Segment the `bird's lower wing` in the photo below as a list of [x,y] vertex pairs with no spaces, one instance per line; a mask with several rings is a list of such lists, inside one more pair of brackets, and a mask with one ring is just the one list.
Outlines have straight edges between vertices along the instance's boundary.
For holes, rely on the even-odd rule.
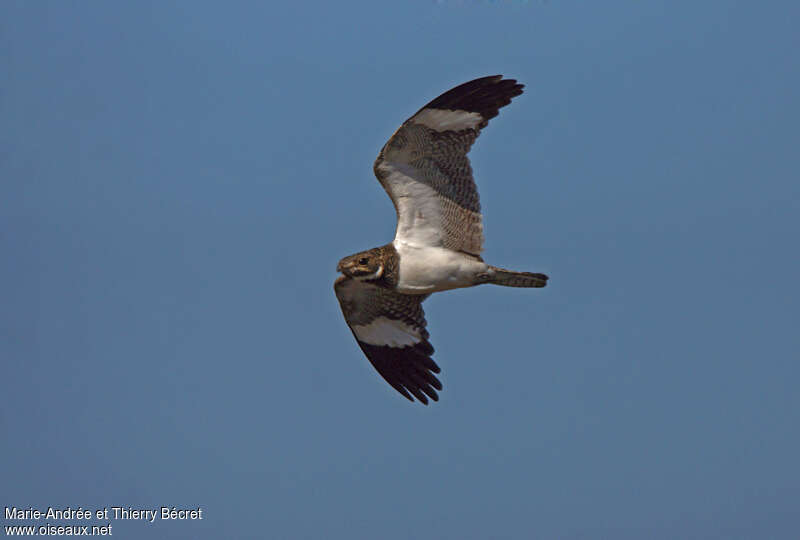
[[429,398],[438,402],[437,390],[443,389],[441,383],[433,373],[440,373],[440,367],[431,359],[434,349],[428,341],[429,335],[425,328],[426,322],[421,304],[427,295],[405,295],[365,282],[342,276],[335,283],[334,288],[345,319],[360,347],[377,371],[391,386],[408,399],[413,401],[412,395],[426,405]]

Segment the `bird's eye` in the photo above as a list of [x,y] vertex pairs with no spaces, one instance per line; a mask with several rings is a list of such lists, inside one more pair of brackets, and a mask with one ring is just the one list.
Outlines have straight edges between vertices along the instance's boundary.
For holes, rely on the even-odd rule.
[[368,263],[368,258],[363,257],[359,259],[358,264],[361,265],[367,265]]

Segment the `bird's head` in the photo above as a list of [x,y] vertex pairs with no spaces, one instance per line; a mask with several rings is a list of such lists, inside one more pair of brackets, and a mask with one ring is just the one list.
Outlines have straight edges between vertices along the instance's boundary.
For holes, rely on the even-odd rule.
[[374,249],[346,257],[340,260],[337,266],[337,271],[341,272],[347,276],[355,279],[365,281],[378,279],[382,276],[384,269],[383,259],[378,250]]

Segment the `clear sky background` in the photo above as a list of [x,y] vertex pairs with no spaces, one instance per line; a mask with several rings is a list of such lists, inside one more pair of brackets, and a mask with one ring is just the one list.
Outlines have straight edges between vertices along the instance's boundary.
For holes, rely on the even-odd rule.
[[[790,1],[441,1],[402,2],[1,2],[0,7],[0,468],[0,507],[203,507],[205,520],[188,523],[112,521],[114,538],[461,539],[516,538],[796,538],[800,529],[800,324],[800,101],[800,6]],[[427,101],[458,83],[489,74],[503,74],[527,84],[525,92],[491,122],[470,154],[485,213],[486,260],[502,267],[549,273],[552,281],[543,291],[485,287],[437,294],[424,304],[444,386],[440,402],[427,407],[408,402],[383,382],[364,358],[343,321],[332,288],[338,258],[391,241],[395,225],[393,207],[372,174],[373,159],[394,128]]]

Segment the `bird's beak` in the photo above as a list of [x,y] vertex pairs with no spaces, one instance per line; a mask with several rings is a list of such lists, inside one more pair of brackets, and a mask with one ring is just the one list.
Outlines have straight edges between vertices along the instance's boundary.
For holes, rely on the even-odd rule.
[[343,266],[341,262],[340,261],[337,265],[336,270],[338,272],[343,272]]

